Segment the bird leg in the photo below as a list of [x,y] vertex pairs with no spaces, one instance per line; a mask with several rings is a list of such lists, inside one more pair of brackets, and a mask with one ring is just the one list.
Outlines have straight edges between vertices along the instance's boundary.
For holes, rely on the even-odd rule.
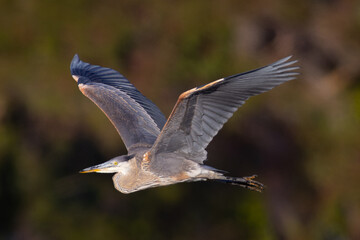
[[257,181],[253,180],[254,179],[258,176],[256,175],[251,175],[253,176],[243,177],[243,179],[245,179],[249,187],[249,189],[254,190],[260,192],[266,187],[261,183]]
[[213,180],[228,184],[240,186],[248,189],[260,192],[262,192],[262,191],[265,187],[263,184],[254,180],[253,179],[258,176],[256,175],[254,175],[246,177],[234,177],[224,176],[222,175]]

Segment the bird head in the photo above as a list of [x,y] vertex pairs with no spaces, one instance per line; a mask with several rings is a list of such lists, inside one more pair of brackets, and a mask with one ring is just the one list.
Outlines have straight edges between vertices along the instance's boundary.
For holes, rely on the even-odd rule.
[[120,156],[112,159],[101,164],[96,165],[88,168],[86,168],[80,171],[80,173],[88,173],[92,172],[103,173],[108,173],[123,172],[123,173],[127,171],[129,163],[128,164],[128,160],[131,159],[127,156]]

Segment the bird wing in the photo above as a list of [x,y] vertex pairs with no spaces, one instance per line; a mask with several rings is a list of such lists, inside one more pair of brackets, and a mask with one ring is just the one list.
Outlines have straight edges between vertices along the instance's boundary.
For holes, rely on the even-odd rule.
[[119,73],[112,69],[89,64],[81,61],[77,55],[75,55],[70,65],[71,73],[76,81],[81,92],[95,103],[106,115],[115,127],[120,135],[128,151],[130,152],[137,147],[150,147],[154,143],[166,121],[164,116],[157,106],[140,93],[130,82]]
[[[213,138],[232,115],[250,97],[265,92],[282,83],[294,79],[298,73],[292,72],[299,67],[290,67],[297,61],[289,61],[291,56],[280,60],[272,64],[258,69],[217,80],[206,85],[194,88],[181,94],[171,114],[156,141],[146,157],[148,158],[148,162],[152,164],[157,161],[166,161],[165,157],[160,157],[161,153],[165,156],[170,153],[174,153],[187,159],[200,163],[206,160],[207,153],[205,149]],[[157,163],[153,166],[158,166],[162,164]]]

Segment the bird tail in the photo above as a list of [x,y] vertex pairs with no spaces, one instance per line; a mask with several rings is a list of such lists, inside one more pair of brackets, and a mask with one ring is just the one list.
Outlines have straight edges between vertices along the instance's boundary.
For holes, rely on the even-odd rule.
[[234,177],[219,175],[215,178],[209,180],[211,180],[223,183],[239,186],[252,190],[260,192],[264,189],[265,186],[261,183],[254,180],[253,179],[258,176],[257,175],[253,175],[248,177]]

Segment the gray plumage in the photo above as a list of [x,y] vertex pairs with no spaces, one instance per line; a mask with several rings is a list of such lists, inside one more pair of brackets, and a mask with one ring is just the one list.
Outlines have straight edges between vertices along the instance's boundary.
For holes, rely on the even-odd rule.
[[262,184],[253,180],[254,176],[250,177],[238,178],[224,176],[223,172],[203,164],[207,157],[206,148],[213,138],[232,115],[250,97],[265,92],[287,81],[294,79],[298,73],[293,71],[299,68],[291,66],[297,61],[289,61],[290,57],[285,58],[267,66],[247,72],[220,79],[200,87],[194,88],[181,94],[174,108],[167,121],[159,109],[149,100],[145,97],[127,80],[120,74],[114,70],[84,63],[75,55],[70,67],[72,75],[77,82],[82,93],[92,100],[106,114],[121,136],[128,151],[128,155],[112,159],[102,164],[85,169],[81,172],[93,172],[116,173],[113,177],[115,188],[124,193],[129,193],[147,188],[183,182],[213,180],[241,186],[259,191],[263,188]]
[[77,81],[80,89],[84,95],[91,99],[108,117],[115,127],[122,138],[128,151],[142,145],[151,146],[159,134],[166,121],[165,117],[155,104],[145,97],[125,78],[119,73],[112,69],[89,64],[81,61],[77,55],[75,55],[70,65],[71,75],[79,77]]

